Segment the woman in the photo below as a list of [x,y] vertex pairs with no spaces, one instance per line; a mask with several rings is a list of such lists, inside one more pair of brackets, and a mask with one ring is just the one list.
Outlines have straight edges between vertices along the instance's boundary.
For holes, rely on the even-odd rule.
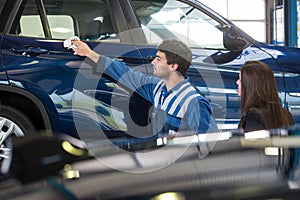
[[262,62],[258,61],[247,61],[241,68],[241,72],[239,78],[236,82],[238,86],[238,94],[241,98],[241,104],[242,116],[238,128],[244,129],[245,132],[266,129],[271,129],[289,126],[294,124],[294,120],[290,112],[281,106],[275,79],[272,71],[270,67],[266,64]]

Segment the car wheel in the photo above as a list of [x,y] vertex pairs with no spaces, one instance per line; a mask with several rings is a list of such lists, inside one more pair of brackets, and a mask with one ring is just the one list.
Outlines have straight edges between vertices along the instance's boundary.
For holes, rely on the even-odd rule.
[[5,105],[1,105],[0,108],[0,172],[2,175],[7,173],[9,169],[12,158],[12,142],[11,138],[14,137],[21,137],[29,134],[34,133],[35,129],[32,123],[26,115],[17,109],[14,108],[10,106]]

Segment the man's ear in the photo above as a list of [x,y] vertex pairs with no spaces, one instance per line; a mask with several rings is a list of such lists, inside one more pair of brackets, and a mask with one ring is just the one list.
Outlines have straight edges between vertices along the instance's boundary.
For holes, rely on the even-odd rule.
[[172,67],[170,67],[174,70],[172,71],[177,71],[178,67],[179,67],[177,63],[172,64]]

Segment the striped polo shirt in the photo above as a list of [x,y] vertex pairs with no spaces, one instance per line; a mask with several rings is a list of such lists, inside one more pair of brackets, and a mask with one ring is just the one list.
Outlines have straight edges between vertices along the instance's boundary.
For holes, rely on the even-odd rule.
[[125,63],[108,58],[104,56],[101,56],[97,64],[96,73],[105,73],[115,80],[133,91],[135,91],[154,105],[154,110],[152,118],[152,123],[154,134],[159,133],[172,133],[183,130],[184,131],[195,131],[198,133],[205,133],[211,130],[216,130],[216,124],[212,115],[212,109],[208,100],[203,96],[199,92],[188,80],[188,77],[182,81],[173,88],[167,91],[164,81],[160,78],[144,74],[144,73],[129,68]]

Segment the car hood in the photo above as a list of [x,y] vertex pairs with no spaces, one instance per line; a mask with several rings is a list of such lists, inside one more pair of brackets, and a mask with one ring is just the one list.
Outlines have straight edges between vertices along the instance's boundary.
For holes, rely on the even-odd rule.
[[258,43],[257,46],[260,49],[268,54],[275,59],[282,69],[286,72],[292,72],[297,73],[299,72],[300,60],[300,48],[293,47],[281,46],[270,45],[262,43]]

